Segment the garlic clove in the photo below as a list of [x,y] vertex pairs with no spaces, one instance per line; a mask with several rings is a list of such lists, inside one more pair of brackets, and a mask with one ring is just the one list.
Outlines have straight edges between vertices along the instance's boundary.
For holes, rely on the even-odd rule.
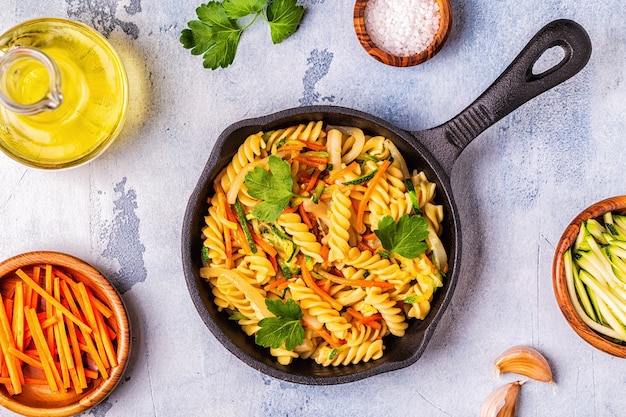
[[484,401],[481,407],[480,413],[480,417],[514,417],[520,388],[524,382],[518,380],[501,386],[490,393],[488,397]]
[[535,380],[544,382],[553,383],[552,371],[549,364],[543,355],[534,348],[525,346],[516,346],[506,350],[495,359],[496,374],[505,373],[514,373],[526,376]]

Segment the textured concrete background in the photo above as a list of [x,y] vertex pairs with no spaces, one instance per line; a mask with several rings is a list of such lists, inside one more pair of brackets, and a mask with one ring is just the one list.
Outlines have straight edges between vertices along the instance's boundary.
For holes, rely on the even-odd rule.
[[[29,170],[0,154],[0,259],[33,250],[58,250],[78,256],[100,268],[118,287],[132,315],[134,351],[125,379],[110,397],[84,415],[102,416],[476,416],[485,397],[496,387],[515,378],[512,374],[495,377],[492,362],[501,351],[516,344],[532,345],[544,352],[553,367],[557,388],[531,381],[524,385],[518,405],[518,416],[617,416],[626,413],[626,362],[590,348],[567,326],[554,300],[551,279],[553,249],[567,223],[585,207],[602,198],[626,193],[624,140],[626,99],[623,67],[626,56],[626,10],[620,0],[600,2],[588,0],[452,0],[454,22],[451,36],[442,51],[430,62],[409,69],[388,68],[369,57],[358,44],[352,25],[353,1],[303,0],[307,12],[297,33],[279,46],[272,46],[265,25],[255,25],[243,35],[233,66],[221,71],[204,70],[199,57],[192,57],[179,43],[180,32],[193,17],[199,0],[1,0],[0,33],[26,19],[45,16],[68,17],[86,23],[104,34],[121,54],[131,82],[130,114],[122,136],[101,158],[85,166],[60,173]],[[464,253],[461,276],[453,299],[422,358],[411,367],[346,385],[317,387],[295,385],[268,377],[246,366],[222,347],[203,325],[189,298],[180,263],[180,233],[185,205],[218,134],[234,121],[308,104],[332,104],[355,108],[383,118],[412,132],[444,123],[472,102],[502,71],[540,27],[557,18],[572,18],[589,31],[595,49],[587,66],[579,75],[521,107],[475,140],[458,158],[452,174],[453,191],[463,221]]]

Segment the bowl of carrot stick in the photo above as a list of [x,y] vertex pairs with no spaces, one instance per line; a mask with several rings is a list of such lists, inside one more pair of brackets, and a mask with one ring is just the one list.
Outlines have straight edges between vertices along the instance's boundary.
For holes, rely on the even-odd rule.
[[114,286],[96,268],[73,256],[57,252],[39,251],[17,255],[0,263],[0,405],[16,413],[29,416],[72,416],[87,410],[104,400],[119,383],[127,365],[130,351],[130,324],[123,301]]

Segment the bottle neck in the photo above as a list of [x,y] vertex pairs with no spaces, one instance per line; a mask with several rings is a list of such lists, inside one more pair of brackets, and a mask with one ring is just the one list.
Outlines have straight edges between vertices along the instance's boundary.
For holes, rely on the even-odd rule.
[[[9,50],[0,57],[0,104],[13,112],[23,115],[32,115],[56,109],[61,105],[63,98],[61,91],[61,80],[60,71],[56,63],[45,53],[36,49],[25,47],[17,47]],[[42,77],[47,78],[47,83],[35,82],[34,78],[40,81]],[[34,91],[27,91],[30,87]],[[37,76],[31,76],[34,72]]]

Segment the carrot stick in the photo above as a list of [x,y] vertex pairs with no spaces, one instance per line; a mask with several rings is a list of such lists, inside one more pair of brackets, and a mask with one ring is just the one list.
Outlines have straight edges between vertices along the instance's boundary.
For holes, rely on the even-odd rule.
[[41,362],[36,359],[13,347],[9,347],[9,353],[14,356],[18,359],[36,368],[43,369],[43,364],[42,366]]
[[389,160],[384,160],[381,165],[372,179],[368,182],[368,186],[362,199],[360,200],[358,208],[356,222],[356,226],[360,229],[358,233],[362,233],[365,231],[365,227],[363,223],[364,212],[368,202],[374,190],[387,170],[391,163]]
[[302,257],[300,263],[301,271],[303,279],[306,285],[317,295],[323,300],[329,303],[335,310],[342,311],[343,305],[333,298],[327,293],[322,290],[316,283],[306,265],[306,261],[304,257]]
[[58,372],[55,367],[53,359],[44,335],[34,310],[26,307],[25,312],[25,317],[29,327],[31,330],[36,348],[40,355],[41,361],[48,385],[51,391],[55,392],[59,391],[57,381]]
[[[28,304],[31,308],[36,309],[39,303],[39,294],[33,290],[32,286],[27,286],[26,289],[30,294],[29,298],[31,302]],[[40,280],[41,268],[37,265],[33,270],[33,274],[32,278],[33,282],[38,285],[40,284]]]
[[78,392],[82,391],[82,389],[86,389],[87,385],[81,353],[77,338],[76,329],[74,324],[66,318],[66,323],[68,331],[70,342],[71,340],[71,347],[75,365],[75,370],[78,383],[74,382],[75,390]]
[[316,272],[328,280],[333,282],[339,284],[347,285],[357,287],[378,287],[384,289],[391,289],[395,287],[392,283],[385,281],[377,281],[361,279],[352,279],[339,277],[335,275],[326,272],[322,270]]
[[118,363],[115,349],[112,343],[108,333],[105,327],[102,315],[97,309],[95,312],[96,321],[98,325],[99,332],[101,336],[103,343],[105,352],[110,366],[113,367],[117,366]]
[[23,283],[20,281],[16,281],[15,286],[16,289],[14,297],[12,320],[12,327],[16,348],[21,351],[24,349],[24,315],[23,310],[25,303],[24,296]]
[[77,283],[74,279],[64,272],[57,268],[53,268],[53,272],[52,270],[54,276],[58,276],[60,278],[71,286],[73,287],[77,285]]
[[[6,314],[6,310],[4,308],[0,308],[0,346],[2,349],[4,360],[11,382],[11,386],[14,394],[18,394],[22,392],[21,382],[20,377],[21,373],[18,361],[14,356],[10,355],[9,350],[11,347],[15,348],[13,337],[11,335],[11,327]],[[2,297],[0,294],[0,303],[4,304]]]
[[297,140],[302,143],[303,143],[304,147],[315,151],[325,151],[327,150],[325,145],[320,144],[309,141],[303,140]]
[[16,273],[26,284],[32,287],[34,291],[35,291],[46,300],[46,302],[51,304],[62,311],[64,315],[71,319],[75,324],[88,333],[91,333],[92,329],[86,324],[79,319],[60,303],[47,293],[42,287],[37,284],[26,274],[19,268]]
[[97,348],[97,352],[105,368],[108,368],[108,362],[104,348],[103,342],[98,327],[93,309],[91,304],[89,295],[86,287],[81,281],[77,286],[80,296],[77,300],[81,307],[89,324],[93,331],[93,338]]

